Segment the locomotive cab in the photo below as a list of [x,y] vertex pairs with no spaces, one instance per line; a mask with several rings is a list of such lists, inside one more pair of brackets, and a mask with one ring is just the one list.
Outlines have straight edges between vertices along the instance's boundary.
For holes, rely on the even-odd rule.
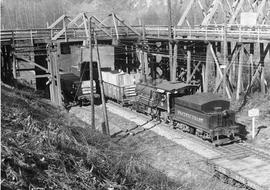
[[177,97],[180,97],[186,95],[194,94],[196,91],[198,87],[196,85],[192,85],[179,82],[176,82],[172,83],[168,81],[162,81],[162,82],[156,85],[141,83],[142,84],[137,84],[136,91],[137,95],[137,99],[133,105],[133,109],[150,115],[153,117],[167,121],[170,120],[170,114],[174,112],[174,104],[175,100],[173,100]]

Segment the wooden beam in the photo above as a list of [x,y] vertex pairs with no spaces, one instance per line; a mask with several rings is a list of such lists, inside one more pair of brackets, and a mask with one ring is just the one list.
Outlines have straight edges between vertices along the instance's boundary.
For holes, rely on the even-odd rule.
[[262,0],[259,5],[257,10],[258,16],[257,21],[259,22],[257,23],[262,23],[264,18],[264,11],[266,4],[266,0]]
[[234,12],[229,21],[229,27],[233,24],[235,23],[236,18],[240,12],[243,7],[243,5],[245,1],[246,0],[238,0],[237,3],[237,5]]
[[112,16],[115,29],[116,35],[117,40],[119,40],[118,26],[116,20],[115,14],[113,13],[112,12]]
[[240,93],[240,92],[242,89],[241,90],[242,84],[241,86],[242,82],[242,79],[243,65],[244,48],[241,48],[239,59],[239,65],[238,72],[237,87],[236,96],[236,100],[239,100],[240,96],[239,97]]
[[[66,27],[67,28],[71,27],[71,26],[77,22],[80,18],[83,18],[81,17],[85,14],[83,13],[81,13],[77,15]],[[62,35],[63,35],[66,29],[64,28],[56,34],[52,39],[52,40],[56,40]]]
[[86,14],[84,14],[83,17],[83,23],[85,31],[86,37],[89,38],[89,34],[88,30],[87,21],[88,20]]
[[212,19],[216,12],[219,5],[220,3],[221,5],[221,0],[214,0],[211,5],[208,11],[206,16],[205,17],[202,22],[202,25],[205,26],[209,25]]
[[29,63],[34,65],[35,66],[48,73],[49,72],[48,69],[44,68],[46,67],[41,66],[34,62],[22,57],[17,55],[18,54],[14,54],[16,58],[16,59],[20,59],[21,60]]
[[[268,47],[266,47],[266,53],[264,49],[264,44],[262,43],[260,43],[260,57],[261,73],[261,83],[260,81],[261,91],[264,95],[266,91],[265,86],[265,72],[264,63],[264,59],[268,51]],[[269,46],[269,45],[270,44],[266,45]]]
[[170,81],[173,81],[173,47],[171,46],[173,46],[171,42],[169,41],[168,40],[169,48],[169,62],[170,76]]
[[186,6],[185,10],[180,19],[177,25],[178,26],[182,26],[186,18],[189,13],[189,12],[191,9],[195,1],[196,0],[190,0],[188,5]]
[[[221,70],[219,64],[220,66],[218,59],[215,54],[212,44],[210,44],[210,48],[212,55],[214,59],[214,63],[215,62],[218,73],[220,75],[220,79],[222,82],[223,74]],[[229,98],[230,99],[231,99],[231,95],[229,90],[227,86],[226,87],[226,91],[227,95]]]
[[177,59],[178,55],[177,56],[178,50],[178,46],[177,42],[174,46],[173,62],[173,72],[172,70],[173,76],[173,80],[175,83],[176,79],[176,75],[177,65],[178,67],[177,63]]
[[250,90],[250,89],[255,81],[255,80],[258,76],[259,72],[260,74],[261,69],[261,65],[260,62],[258,66],[255,71],[255,72],[252,77],[251,83],[247,86],[245,93],[245,96]]
[[191,74],[191,52],[188,48],[187,53],[187,78],[185,79],[187,79],[186,83],[188,83],[188,79],[190,78]]
[[[231,66],[235,63],[236,59],[237,58],[239,53],[241,49],[241,46],[235,46],[239,48],[234,48],[238,50],[237,51],[233,51],[233,53],[234,53],[232,58],[230,62],[226,65],[226,69],[225,73],[229,73],[227,72],[229,71]],[[224,79],[220,79],[217,84],[215,88],[214,92],[218,92],[217,91],[221,84],[223,80]],[[230,83],[229,80],[228,82]]]
[[65,19],[66,15],[63,15],[61,16],[53,23],[49,26],[46,28],[51,29],[53,28],[63,20]]
[[118,16],[119,15],[114,15],[116,19],[120,22],[125,26],[128,28],[137,35],[140,36],[142,35],[131,26],[124,22],[125,21]]
[[200,61],[196,64],[195,68],[194,68],[192,73],[188,79],[187,77],[187,83],[190,83],[192,78],[198,69],[199,72],[199,66],[201,65],[201,61]]

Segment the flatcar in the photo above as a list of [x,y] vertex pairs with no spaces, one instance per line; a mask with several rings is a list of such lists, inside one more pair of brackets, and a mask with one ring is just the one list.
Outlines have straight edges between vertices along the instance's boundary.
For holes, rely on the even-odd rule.
[[235,117],[235,112],[230,109],[230,102],[216,94],[208,93],[197,93],[199,94],[190,95],[179,97],[175,99],[175,111],[172,117],[173,122],[175,126],[186,132],[192,133],[205,140],[208,140],[212,142],[216,145],[226,144],[240,140],[239,136],[236,135],[240,133],[237,124],[236,126]]

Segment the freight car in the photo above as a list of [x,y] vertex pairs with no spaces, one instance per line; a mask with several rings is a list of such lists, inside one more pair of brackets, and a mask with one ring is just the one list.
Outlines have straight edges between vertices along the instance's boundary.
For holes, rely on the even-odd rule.
[[102,75],[104,87],[104,94],[107,99],[111,99],[119,103],[124,106],[125,105],[131,105],[135,99],[136,95],[135,89],[136,85],[139,81],[140,76],[139,73],[131,73],[129,74],[122,71],[102,71]]
[[175,113],[171,116],[175,126],[186,132],[192,133],[205,140],[208,140],[212,142],[216,145],[226,144],[240,140],[239,136],[237,136],[238,132],[239,134],[238,127],[235,122],[235,112],[230,110],[230,102],[216,94],[208,93],[199,93],[197,94],[184,96],[175,99]]

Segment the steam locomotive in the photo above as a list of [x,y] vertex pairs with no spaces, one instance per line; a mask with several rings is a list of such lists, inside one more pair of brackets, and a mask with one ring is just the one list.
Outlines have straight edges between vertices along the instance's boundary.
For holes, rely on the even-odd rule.
[[[134,110],[148,115],[159,120],[163,120],[168,123],[172,123],[174,127],[186,132],[196,135],[202,139],[210,141],[216,145],[226,144],[240,140],[238,127],[235,121],[235,112],[230,109],[230,102],[216,94],[208,93],[196,93],[198,89],[198,85],[188,84],[181,82],[174,82],[174,83],[164,80],[156,81],[154,85],[152,82],[144,83],[140,82],[140,77],[136,73],[130,74],[118,71],[108,71],[102,71],[104,87],[104,91],[106,99],[111,99],[125,106],[129,106]],[[75,81],[72,85],[78,91],[82,92],[84,89],[81,82]],[[89,90],[86,95],[80,95],[83,97],[89,98],[91,93]],[[80,101],[80,96],[77,94],[74,98],[78,101]],[[94,77],[95,81],[95,84],[99,84],[98,77]],[[100,93],[96,91],[93,93],[97,94]],[[91,88],[89,84],[87,88]]]
[[208,93],[196,93],[198,86],[179,82],[173,83],[167,81],[163,81],[160,83],[155,85],[149,84],[137,84],[136,91],[136,99],[133,105],[133,109],[163,120],[166,122],[171,122],[174,127],[186,132],[196,135],[200,138],[210,141],[216,145],[228,144],[240,140],[239,135],[239,129],[235,121],[235,112],[230,109],[230,102],[216,94]]

